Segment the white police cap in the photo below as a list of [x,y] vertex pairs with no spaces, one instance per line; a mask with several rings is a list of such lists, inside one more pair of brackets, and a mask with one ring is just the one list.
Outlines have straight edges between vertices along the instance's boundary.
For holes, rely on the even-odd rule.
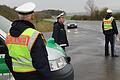
[[58,18],[62,16],[64,16],[64,12],[60,14],[56,17]]
[[23,5],[17,7],[15,10],[16,11],[19,13],[28,13],[33,12],[36,6],[33,2],[26,2],[28,3],[24,3]]
[[107,13],[112,13],[112,10],[111,9],[107,9]]

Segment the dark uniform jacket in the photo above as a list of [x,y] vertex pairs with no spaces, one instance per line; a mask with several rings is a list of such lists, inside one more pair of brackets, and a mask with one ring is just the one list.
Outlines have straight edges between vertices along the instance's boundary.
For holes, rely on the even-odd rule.
[[54,38],[56,43],[60,45],[61,44],[68,44],[65,46],[69,46],[69,44],[67,38],[66,31],[64,27],[64,24],[58,23],[60,22],[55,22],[54,24],[52,37]]
[[[104,28],[104,22],[102,22],[102,26],[103,34],[108,35],[112,35],[116,34],[117,36],[118,32],[118,29],[117,28],[115,19],[113,19],[112,24],[113,29],[105,31]],[[106,14],[105,19],[108,19],[113,16],[110,14]]]
[[[18,80],[50,80],[51,78],[51,74],[48,60],[48,56],[47,52],[43,39],[41,38],[41,34],[39,34],[34,44],[33,45],[33,46],[30,53],[31,54],[32,62],[34,67],[37,71],[34,72],[20,73],[13,72],[12,67],[12,63],[11,58],[8,53],[7,55],[6,53],[5,59],[8,66],[12,73],[13,73],[14,77],[21,77],[21,79],[15,79]],[[23,31],[27,29],[28,28],[33,28],[34,30],[34,25],[28,21],[22,20],[17,20],[13,22],[12,25],[12,26],[10,30],[10,35],[14,37],[19,37]]]

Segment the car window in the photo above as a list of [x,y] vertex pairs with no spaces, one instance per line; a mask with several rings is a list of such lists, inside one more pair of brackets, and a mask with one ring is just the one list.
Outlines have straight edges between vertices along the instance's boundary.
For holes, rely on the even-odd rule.
[[0,54],[6,54],[8,51],[7,46],[6,46],[4,41],[0,36]]
[[0,37],[0,45],[3,45],[4,44],[4,40]]

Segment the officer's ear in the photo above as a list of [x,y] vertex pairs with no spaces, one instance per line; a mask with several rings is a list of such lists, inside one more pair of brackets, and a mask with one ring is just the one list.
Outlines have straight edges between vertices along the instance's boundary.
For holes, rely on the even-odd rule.
[[31,15],[31,19],[34,20],[35,18],[35,14],[33,12]]

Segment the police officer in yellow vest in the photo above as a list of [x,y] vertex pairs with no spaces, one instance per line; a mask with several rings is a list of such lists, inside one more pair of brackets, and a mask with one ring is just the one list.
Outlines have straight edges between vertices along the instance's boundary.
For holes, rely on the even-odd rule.
[[10,58],[6,60],[6,63],[10,63],[9,61],[11,61],[11,63],[12,64],[7,66],[10,68],[10,66],[12,66],[12,68],[13,72],[12,72],[15,79],[16,80],[50,80],[51,78],[51,74],[48,60],[48,56],[47,51],[45,45],[45,41],[44,37],[41,33],[37,31],[31,21],[32,21],[34,14],[35,4],[31,2],[28,2],[16,8],[15,11],[18,12],[19,18],[19,20],[15,20],[12,24],[12,26],[9,32],[9,33],[6,38],[6,42],[9,52],[9,54],[7,55],[11,56],[6,58]]
[[115,50],[115,38],[118,33],[118,32],[115,20],[113,16],[112,15],[112,11],[113,10],[109,9],[108,8],[107,13],[104,19],[103,18],[102,27],[103,33],[105,36],[105,56],[109,56],[110,55],[109,52],[109,41],[111,45],[111,57],[118,57],[118,55],[116,55]]

